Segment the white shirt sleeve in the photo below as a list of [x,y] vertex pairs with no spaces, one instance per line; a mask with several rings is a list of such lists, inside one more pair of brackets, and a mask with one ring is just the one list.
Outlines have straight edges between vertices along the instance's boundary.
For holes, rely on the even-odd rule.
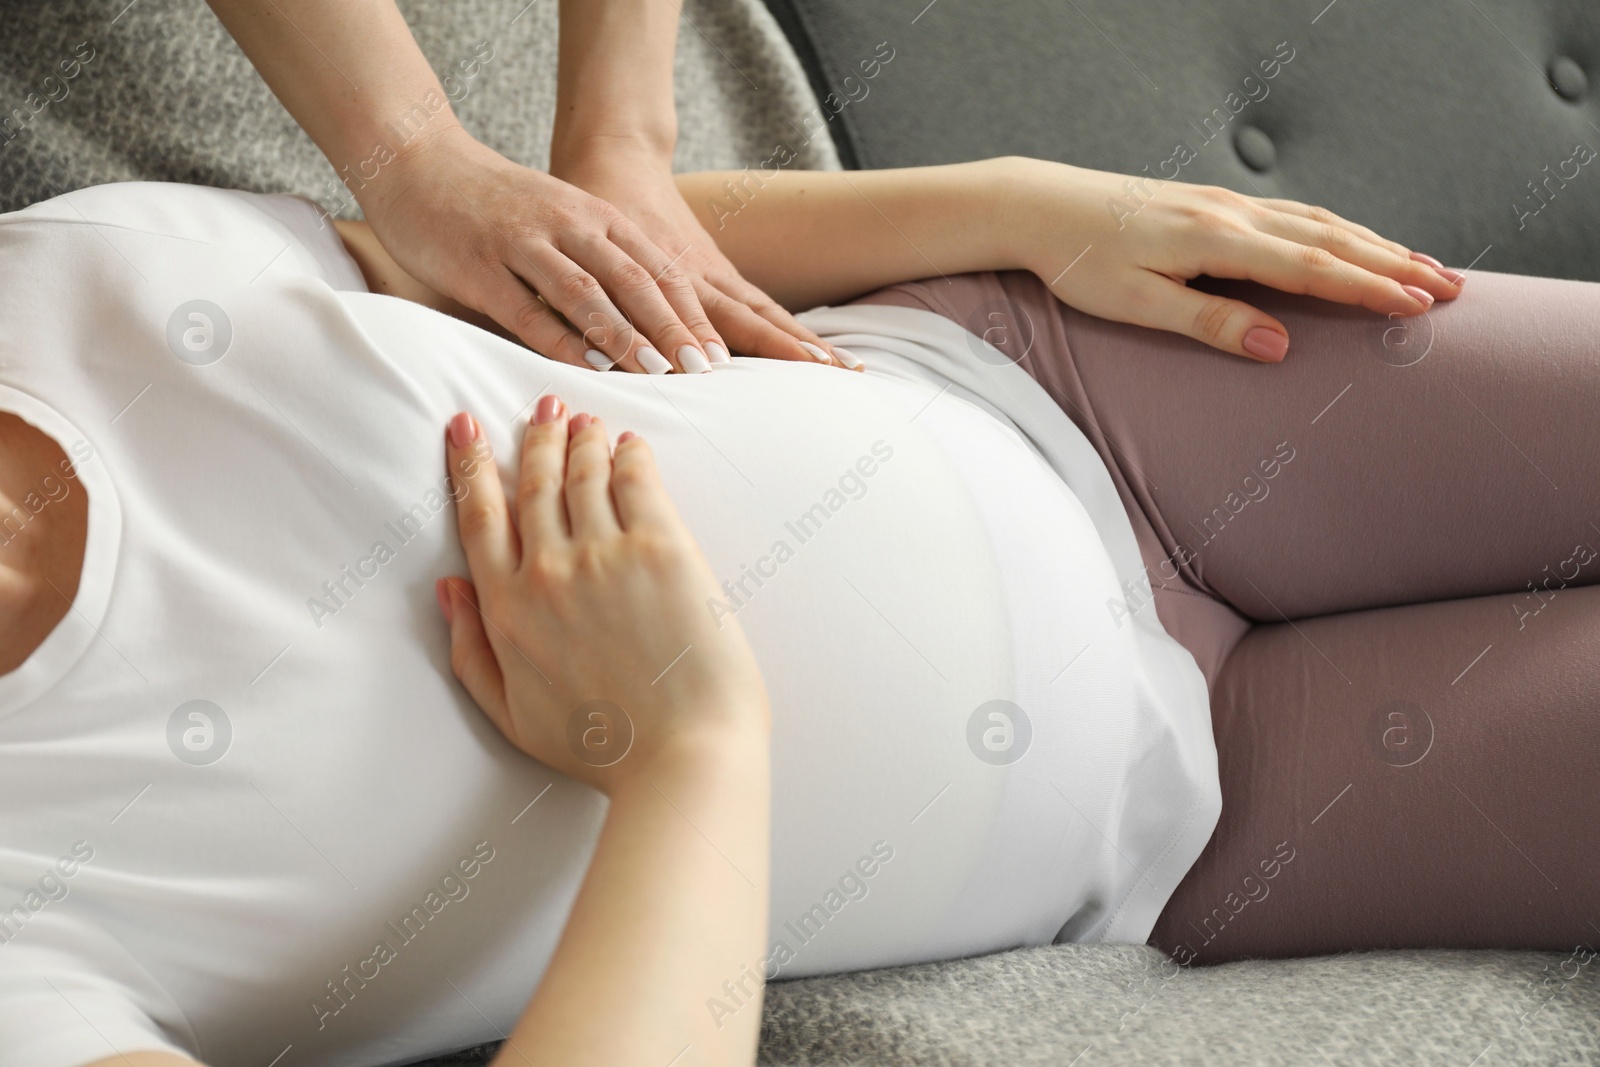
[[164,1051],[193,1058],[194,1035],[176,1004],[119,942],[77,918],[50,907],[35,914],[0,947],[0,1067],[75,1067],[137,1051]]

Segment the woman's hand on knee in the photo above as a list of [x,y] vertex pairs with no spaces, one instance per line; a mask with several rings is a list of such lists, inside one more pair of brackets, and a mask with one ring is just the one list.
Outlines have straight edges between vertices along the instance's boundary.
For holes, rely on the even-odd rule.
[[471,579],[441,579],[437,593],[451,629],[453,671],[505,737],[528,755],[605,791],[663,759],[699,758],[727,745],[765,744],[770,726],[765,689],[753,654],[735,619],[715,616],[710,607],[722,595],[708,564],[666,493],[650,449],[643,439],[624,433],[613,452],[603,422],[586,414],[570,415],[554,395],[542,397],[524,434],[518,490],[509,503],[482,428],[466,413],[454,417],[447,432],[447,457]]
[[1223,188],[1109,173],[1037,161],[1017,161],[1018,194],[1010,202],[1021,213],[1016,229],[1024,243],[1023,259],[1066,304],[1093,315],[1183,334],[1224,351],[1267,362],[1281,361],[1289,345],[1287,330],[1277,319],[1248,304],[1191,289],[1184,283],[1198,276],[1251,280],[1280,290],[1368,308],[1381,314],[1411,316],[1459,295],[1465,275],[1317,206],[1241,195]]

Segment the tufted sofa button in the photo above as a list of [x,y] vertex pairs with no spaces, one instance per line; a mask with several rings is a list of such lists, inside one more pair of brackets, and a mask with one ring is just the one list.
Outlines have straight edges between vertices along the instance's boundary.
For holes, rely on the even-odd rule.
[[1566,100],[1576,102],[1582,97],[1587,88],[1587,79],[1583,70],[1576,61],[1568,57],[1559,56],[1551,61],[1548,70],[1548,77],[1556,92]]
[[1272,168],[1276,161],[1276,150],[1271,138],[1258,128],[1250,125],[1242,125],[1235,131],[1234,144],[1236,151],[1245,164],[1257,172],[1264,172]]

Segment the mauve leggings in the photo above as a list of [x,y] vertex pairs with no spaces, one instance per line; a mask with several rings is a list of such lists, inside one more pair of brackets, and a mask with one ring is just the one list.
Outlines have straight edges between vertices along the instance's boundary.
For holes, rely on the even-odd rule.
[[1064,306],[1030,273],[990,273],[894,286],[864,300],[935,310],[985,337],[1032,373],[1107,460],[1139,539],[1159,619],[1195,656],[1209,684],[1224,807],[1215,834],[1160,916],[1150,940],[1184,963],[1408,947],[1571,949],[1600,944],[1600,587],[1600,327],[1600,284],[1474,273],[1460,298],[1413,320],[1394,319],[1243,283],[1201,281],[1199,287],[1240,297],[1280,318],[1292,337],[1285,363],[1262,366],[1175,335],[1097,319]]

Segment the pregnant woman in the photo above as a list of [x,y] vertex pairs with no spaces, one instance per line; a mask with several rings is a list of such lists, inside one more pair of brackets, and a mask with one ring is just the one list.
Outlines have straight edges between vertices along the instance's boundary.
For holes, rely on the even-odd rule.
[[[0,489],[7,499],[0,741],[0,1064],[392,1064],[512,1034],[503,1062],[749,1062],[764,979],[908,963],[1062,940],[1153,941],[1186,962],[1408,945],[1564,948],[1593,937],[1600,815],[1587,781],[1596,749],[1593,430],[1600,286],[1536,279],[1461,275],[1314,209],[1173,184],[1144,190],[1133,218],[1105,210],[1124,178],[1004,159],[907,173],[685,176],[682,186],[741,273],[792,308],[817,306],[803,322],[867,368],[741,358],[703,374],[631,374],[541,360],[401,274],[360,228],[320,228],[316,209],[297,199],[159,184],[85,189],[0,219]],[[764,801],[770,706],[770,871]]]

